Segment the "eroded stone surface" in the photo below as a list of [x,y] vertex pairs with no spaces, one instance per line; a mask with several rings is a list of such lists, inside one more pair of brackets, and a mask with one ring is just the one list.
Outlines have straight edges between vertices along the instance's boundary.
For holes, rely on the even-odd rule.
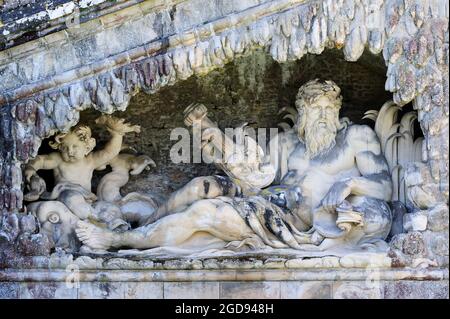
[[351,282],[337,282],[333,283],[333,299],[380,299],[384,298],[384,294],[383,285],[381,282],[369,280],[365,282],[357,282],[359,281]]
[[19,296],[19,283],[12,282],[0,282],[0,299],[17,299]]
[[127,299],[163,299],[164,295],[164,283],[143,283],[137,282],[135,283],[127,283],[126,287],[124,290],[124,298]]
[[180,282],[178,283],[164,283],[164,298],[167,299],[219,299],[219,282]]
[[242,298],[259,299],[280,299],[280,282],[222,282],[220,285],[220,298],[227,299],[238,299]]
[[433,281],[425,282],[411,281],[391,282],[385,283],[384,290],[384,298],[389,299],[449,299],[449,284],[448,280],[446,281],[439,281],[431,282]]
[[78,298],[81,299],[123,299],[125,296],[125,292],[126,286],[120,283],[108,282],[81,282],[79,288],[79,293]]
[[280,287],[280,298],[283,299],[332,299],[332,282],[281,282]]

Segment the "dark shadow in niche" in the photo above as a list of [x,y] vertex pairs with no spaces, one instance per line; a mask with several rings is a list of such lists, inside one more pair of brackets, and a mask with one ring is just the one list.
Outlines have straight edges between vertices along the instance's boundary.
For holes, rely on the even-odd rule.
[[[54,175],[52,170],[38,170],[38,175],[44,179],[46,183],[46,187],[47,191],[51,192],[53,188],[55,184],[55,182]],[[54,136],[52,136],[52,137],[44,139],[42,142],[40,147],[38,151],[38,155],[44,154],[48,154],[56,151],[50,147],[49,142],[54,141]]]

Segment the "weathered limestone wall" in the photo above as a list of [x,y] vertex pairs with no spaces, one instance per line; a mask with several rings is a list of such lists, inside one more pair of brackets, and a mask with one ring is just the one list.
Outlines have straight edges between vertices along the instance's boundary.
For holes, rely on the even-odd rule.
[[444,299],[449,297],[448,271],[444,269],[386,269],[386,257],[374,258],[370,266],[352,263],[352,257],[298,258],[287,259],[279,256],[262,257],[187,259],[138,259],[134,260],[117,258],[102,259],[84,256],[75,259],[70,256],[54,256],[34,261],[34,268],[0,270],[0,298],[67,298],[72,299],[99,298],[186,299],[198,298],[215,299],[224,298],[299,299],[318,298],[323,299],[372,298],[400,299],[411,298]]
[[69,288],[63,283],[54,282],[50,283],[23,282],[19,283],[0,283],[0,299],[52,299],[56,298],[67,299],[448,299],[448,281],[414,281],[410,280],[398,281],[382,281],[378,286],[368,286],[366,280],[316,281],[253,281],[249,282],[243,281],[200,281],[194,282],[190,280],[178,282],[169,281],[161,282],[81,282],[79,288]]

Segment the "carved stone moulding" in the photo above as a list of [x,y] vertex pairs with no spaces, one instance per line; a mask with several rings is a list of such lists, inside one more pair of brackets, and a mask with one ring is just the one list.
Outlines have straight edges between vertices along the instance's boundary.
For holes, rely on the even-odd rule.
[[[71,299],[100,298],[176,299],[191,298],[239,298],[302,299],[317,298],[321,299],[372,298],[400,299],[408,298],[443,299],[448,298],[448,271],[444,269],[418,269],[338,268],[331,266],[333,257],[329,257],[330,266],[312,266],[321,258],[305,259],[303,263],[298,259],[268,258],[249,258],[238,262],[234,259],[205,259],[139,260],[135,260],[115,258],[107,260],[83,256],[71,261],[61,258],[55,258],[45,261],[41,260],[42,269],[10,269],[0,272],[0,297],[5,298],[67,298]],[[50,271],[45,265],[53,264]],[[289,267],[279,265],[290,262]]]

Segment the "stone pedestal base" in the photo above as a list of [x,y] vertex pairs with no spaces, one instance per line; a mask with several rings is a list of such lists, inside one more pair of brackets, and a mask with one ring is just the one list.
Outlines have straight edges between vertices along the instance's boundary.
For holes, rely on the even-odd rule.
[[8,269],[0,271],[0,298],[55,298],[76,299],[97,298],[166,299],[190,299],[195,298],[210,299],[255,298],[286,299],[300,299],[319,298],[323,299],[344,298],[398,299],[415,298],[438,299],[449,298],[448,270],[443,269],[409,270],[377,269],[253,269],[185,270],[79,270],[75,269],[57,270],[31,269],[23,270]]

